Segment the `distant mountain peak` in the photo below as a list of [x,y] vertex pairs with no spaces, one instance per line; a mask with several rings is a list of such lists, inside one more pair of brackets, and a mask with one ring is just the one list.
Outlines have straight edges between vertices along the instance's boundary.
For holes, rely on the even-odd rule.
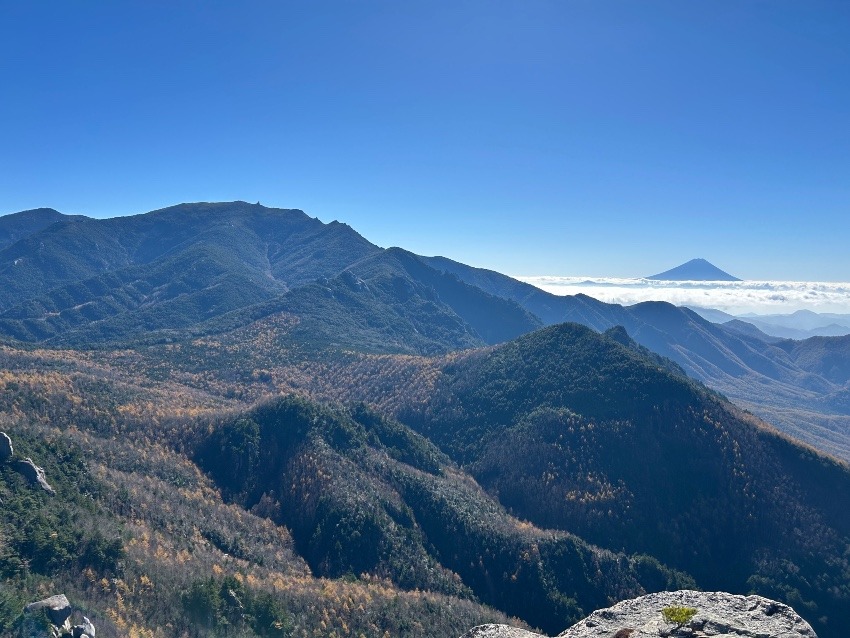
[[27,237],[55,223],[65,219],[73,219],[73,217],[65,215],[51,208],[37,208],[0,216],[0,250],[4,249],[18,241]]
[[669,270],[647,277],[647,279],[654,280],[683,281],[741,281],[740,279],[718,268],[703,258],[696,258]]

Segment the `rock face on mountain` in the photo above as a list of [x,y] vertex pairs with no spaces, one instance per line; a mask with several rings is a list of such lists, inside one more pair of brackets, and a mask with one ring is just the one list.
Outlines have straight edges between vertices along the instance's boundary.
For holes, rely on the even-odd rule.
[[[814,630],[790,606],[759,596],[743,596],[720,592],[699,592],[688,589],[674,592],[660,592],[621,602],[611,607],[597,611],[559,635],[559,638],[627,638],[687,636],[693,638],[713,637],[794,638],[817,638]],[[460,638],[542,638],[536,634],[503,625],[485,625],[471,630]],[[666,621],[661,610],[672,607],[684,607],[697,610],[691,619],[680,626]]]
[[63,594],[59,594],[39,601],[28,604],[25,608],[25,613],[29,615],[44,612],[52,624],[59,626],[63,625],[69,618],[72,613],[72,609],[67,597]]
[[10,437],[4,432],[0,432],[0,462],[5,462],[12,458],[14,454],[14,449]]
[[31,458],[20,459],[14,460],[14,448],[10,437],[4,432],[0,432],[0,462],[5,463],[10,463],[14,469],[26,478],[34,487],[39,487],[50,494],[55,496],[55,491],[46,479],[44,470],[33,462]]
[[74,610],[67,598],[63,593],[27,605],[24,610],[24,620],[21,631],[22,638],[95,638],[96,630],[90,620],[82,615],[82,623],[72,626],[71,620]]
[[55,496],[55,491],[51,485],[47,482],[43,468],[35,464],[30,457],[22,460],[18,460],[15,465],[15,469],[26,478],[28,479],[33,486],[39,487],[50,494]]
[[539,634],[506,625],[491,624],[477,626],[464,634],[461,638],[544,638]]

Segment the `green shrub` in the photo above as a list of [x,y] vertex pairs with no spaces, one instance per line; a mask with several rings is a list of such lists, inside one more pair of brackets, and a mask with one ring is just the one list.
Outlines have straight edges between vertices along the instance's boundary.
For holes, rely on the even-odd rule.
[[697,609],[688,607],[676,606],[669,606],[671,607],[666,607],[661,610],[662,615],[667,623],[675,624],[677,627],[681,627],[690,621],[694,617],[697,612]]

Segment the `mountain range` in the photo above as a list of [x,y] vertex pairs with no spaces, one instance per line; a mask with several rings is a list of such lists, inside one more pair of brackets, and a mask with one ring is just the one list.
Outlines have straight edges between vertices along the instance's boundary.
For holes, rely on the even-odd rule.
[[428,354],[495,344],[546,325],[572,321],[602,331],[621,324],[635,341],[676,362],[688,373],[799,439],[850,461],[850,376],[845,365],[846,337],[780,341],[735,319],[718,326],[687,309],[652,301],[627,307],[599,302],[587,296],[556,296],[492,271],[474,268],[443,258],[418,256],[398,248],[380,249],[343,223],[324,224],[298,210],[283,210],[237,202],[208,204],[186,204],[131,217],[98,220],[41,209],[0,217],[0,235],[19,239],[0,251],[0,285],[6,293],[0,301],[0,337],[31,343],[77,346],[168,341],[229,330],[282,312],[298,320],[287,338],[290,346],[311,349],[350,347],[370,352]]
[[[495,272],[373,244],[342,223],[325,224],[301,212],[235,202],[182,205],[133,217],[98,220],[41,209],[0,218],[0,239],[0,424],[54,479],[58,499],[28,492],[14,473],[0,465],[4,551],[0,564],[0,633],[14,631],[19,597],[62,584],[97,617],[99,635],[261,635],[459,635],[475,622],[491,619],[555,631],[614,601],[652,591],[689,587],[758,593],[790,603],[826,638],[841,636],[850,622],[850,510],[841,496],[850,493],[850,467],[830,454],[850,459],[849,340],[826,337],[795,341],[761,337],[756,328],[713,324],[689,309],[653,302],[623,308],[586,297],[558,297]],[[98,521],[66,528],[69,521]]]
[[516,302],[549,325],[567,321],[576,322],[602,332],[619,325],[638,343],[674,361],[689,374],[795,437],[850,461],[850,412],[847,407],[850,378],[847,374],[847,345],[850,337],[815,337],[800,341],[776,339],[743,322],[719,325],[704,319],[694,311],[662,302],[646,302],[628,306],[604,303],[584,295],[556,296],[493,271],[474,268],[442,258],[425,258],[426,262],[488,292]]
[[733,327],[745,322],[759,331],[752,333],[768,339],[772,338],[802,340],[817,336],[844,336],[850,333],[850,315],[833,313],[817,313],[807,310],[801,310],[786,314],[770,314],[760,315],[752,314],[734,315],[714,309],[695,307],[689,307],[704,318],[714,323],[725,324],[736,322]]

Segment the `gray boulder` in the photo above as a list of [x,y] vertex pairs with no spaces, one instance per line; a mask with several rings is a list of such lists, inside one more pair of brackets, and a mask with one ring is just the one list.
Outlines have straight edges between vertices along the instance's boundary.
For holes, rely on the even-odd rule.
[[40,611],[45,614],[50,623],[58,627],[64,626],[72,614],[72,608],[67,598],[64,594],[58,594],[39,601],[28,604],[24,609],[25,615],[30,616],[37,615]]
[[82,616],[82,622],[72,627],[71,618],[73,610],[67,598],[63,593],[27,605],[24,609],[24,621],[21,627],[21,638],[95,638],[95,627],[87,617]]
[[50,494],[55,495],[55,491],[50,484],[46,481],[44,470],[33,462],[29,457],[25,459],[17,461],[14,467],[34,485],[40,487]]
[[[560,634],[558,638],[639,638],[656,637],[709,638],[818,638],[812,627],[787,605],[758,596],[744,596],[718,592],[702,592],[683,590],[674,592],[661,592],[623,601],[611,607],[596,611],[586,618]],[[539,635],[502,625],[486,625],[469,630],[462,638],[544,638]],[[665,621],[661,611],[667,607],[688,607],[698,610],[688,622],[680,626]]]
[[73,638],[95,638],[96,631],[94,626],[87,617],[83,616],[83,622],[80,624],[73,627],[72,632]]
[[0,462],[6,462],[12,458],[14,454],[14,451],[10,437],[4,432],[0,432]]
[[490,624],[486,624],[474,628],[464,634],[461,638],[544,638],[539,634],[506,625]]
[[[624,601],[604,610],[597,611],[559,635],[564,638],[610,638],[616,631],[634,629],[629,638],[639,638],[647,636],[726,636],[786,638],[816,638],[816,634],[809,624],[787,605],[758,596],[744,596],[718,592],[700,592],[688,590],[674,592],[662,592]],[[664,620],[660,610],[673,606],[696,608],[697,612],[689,622],[679,629]]]

